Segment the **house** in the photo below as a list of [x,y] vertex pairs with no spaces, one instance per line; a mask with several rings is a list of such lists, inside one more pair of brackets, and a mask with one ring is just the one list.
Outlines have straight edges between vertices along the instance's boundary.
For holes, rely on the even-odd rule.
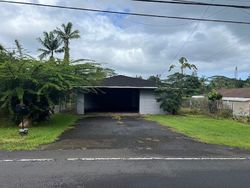
[[124,112],[144,114],[160,114],[164,113],[160,106],[155,97],[155,92],[154,92],[157,87],[153,81],[119,75],[104,79],[99,85],[91,87],[95,89],[95,92],[84,93],[78,93],[77,98],[77,114],[84,114],[90,112]]
[[217,91],[223,95],[222,101],[223,99],[223,104],[227,106],[231,109],[233,110],[233,114],[236,116],[250,116],[250,88],[235,88],[231,89],[221,89]]

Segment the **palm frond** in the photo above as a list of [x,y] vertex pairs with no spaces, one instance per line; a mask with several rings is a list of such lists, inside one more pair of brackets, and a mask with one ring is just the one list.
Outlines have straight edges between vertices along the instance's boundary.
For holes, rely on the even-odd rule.
[[78,30],[76,30],[72,32],[69,37],[71,39],[75,39],[80,38],[80,31]]
[[169,71],[170,72],[174,67],[175,69],[175,65],[170,65],[168,72]]

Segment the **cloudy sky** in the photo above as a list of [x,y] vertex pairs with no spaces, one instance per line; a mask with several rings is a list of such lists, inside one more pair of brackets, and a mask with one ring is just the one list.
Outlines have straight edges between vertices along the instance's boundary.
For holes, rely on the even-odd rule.
[[[84,58],[92,59],[106,67],[113,68],[119,74],[123,74],[132,76],[139,75],[146,76],[159,74],[165,77],[168,73],[168,68],[170,64],[177,63],[179,58],[183,56],[198,67],[198,72],[199,76],[223,75],[231,77],[234,77],[234,70],[237,65],[239,72],[239,77],[245,79],[250,73],[250,25],[229,24],[200,22],[150,18],[130,16],[112,15],[60,9],[45,8],[20,5],[13,5],[0,3],[0,16],[1,20],[0,41],[6,48],[12,48],[14,45],[14,40],[18,39],[29,53],[36,57],[39,56],[37,50],[40,46],[36,39],[41,36],[43,31],[50,31],[64,23],[71,21],[76,29],[80,30],[82,39],[71,41],[71,58],[75,59]],[[142,13],[203,18],[245,21],[250,22],[250,10],[246,10],[220,7],[192,6],[134,2],[130,0],[70,0],[66,1],[60,0],[17,0],[20,1],[72,6],[99,9]],[[216,3],[220,3],[250,5],[249,0],[208,0],[205,2]]]

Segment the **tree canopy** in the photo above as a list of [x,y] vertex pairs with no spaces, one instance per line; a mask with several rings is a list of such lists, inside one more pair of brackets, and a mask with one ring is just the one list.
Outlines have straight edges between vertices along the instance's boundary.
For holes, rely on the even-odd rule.
[[47,57],[48,56],[50,56],[50,60],[54,60],[54,53],[59,53],[63,52],[63,48],[61,48],[61,46],[62,42],[58,36],[53,33],[55,32],[44,32],[43,34],[43,38],[38,38],[38,40],[43,47],[44,48],[39,48],[38,51],[42,53],[39,56],[39,57],[41,60]]
[[19,43],[17,43],[17,50],[13,52],[0,52],[0,102],[1,108],[5,108],[11,113],[15,115],[15,107],[19,104],[23,104],[27,106],[30,112],[28,116],[35,121],[44,119],[44,114],[49,108],[58,103],[59,98],[64,98],[74,93],[76,87],[94,85],[99,81],[106,77],[111,71],[103,68],[100,65],[91,63],[75,64],[67,64],[63,63],[59,60],[40,61],[23,54],[22,50]]
[[80,37],[80,31],[78,30],[73,30],[73,24],[70,22],[69,22],[65,25],[66,24],[62,24],[62,29],[60,28],[56,28],[58,29],[54,30],[54,33],[58,35],[59,38],[63,41],[64,45],[63,49],[64,53],[64,60],[62,60],[66,63],[69,63],[70,59],[70,55],[69,50],[70,52],[69,43],[70,45],[70,40],[75,39],[81,38]]

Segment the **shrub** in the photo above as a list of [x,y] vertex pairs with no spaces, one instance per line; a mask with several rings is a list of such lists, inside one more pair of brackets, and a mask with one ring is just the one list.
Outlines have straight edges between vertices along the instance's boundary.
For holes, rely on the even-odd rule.
[[217,116],[218,115],[219,117],[226,118],[232,118],[233,116],[233,111],[230,109],[222,109],[218,110]]
[[161,87],[157,89],[156,92],[157,97],[156,98],[159,103],[160,101],[160,106],[164,111],[169,113],[172,114],[177,114],[179,111],[181,107],[182,101],[182,94],[180,90],[179,89],[175,89],[163,87]]
[[218,112],[218,101],[222,99],[223,96],[215,90],[212,90],[209,94],[208,92],[208,96],[207,96],[209,101],[208,105],[210,113],[214,114]]
[[215,90],[212,90],[212,91],[208,93],[208,98],[210,101],[214,101],[221,100],[223,96]]

